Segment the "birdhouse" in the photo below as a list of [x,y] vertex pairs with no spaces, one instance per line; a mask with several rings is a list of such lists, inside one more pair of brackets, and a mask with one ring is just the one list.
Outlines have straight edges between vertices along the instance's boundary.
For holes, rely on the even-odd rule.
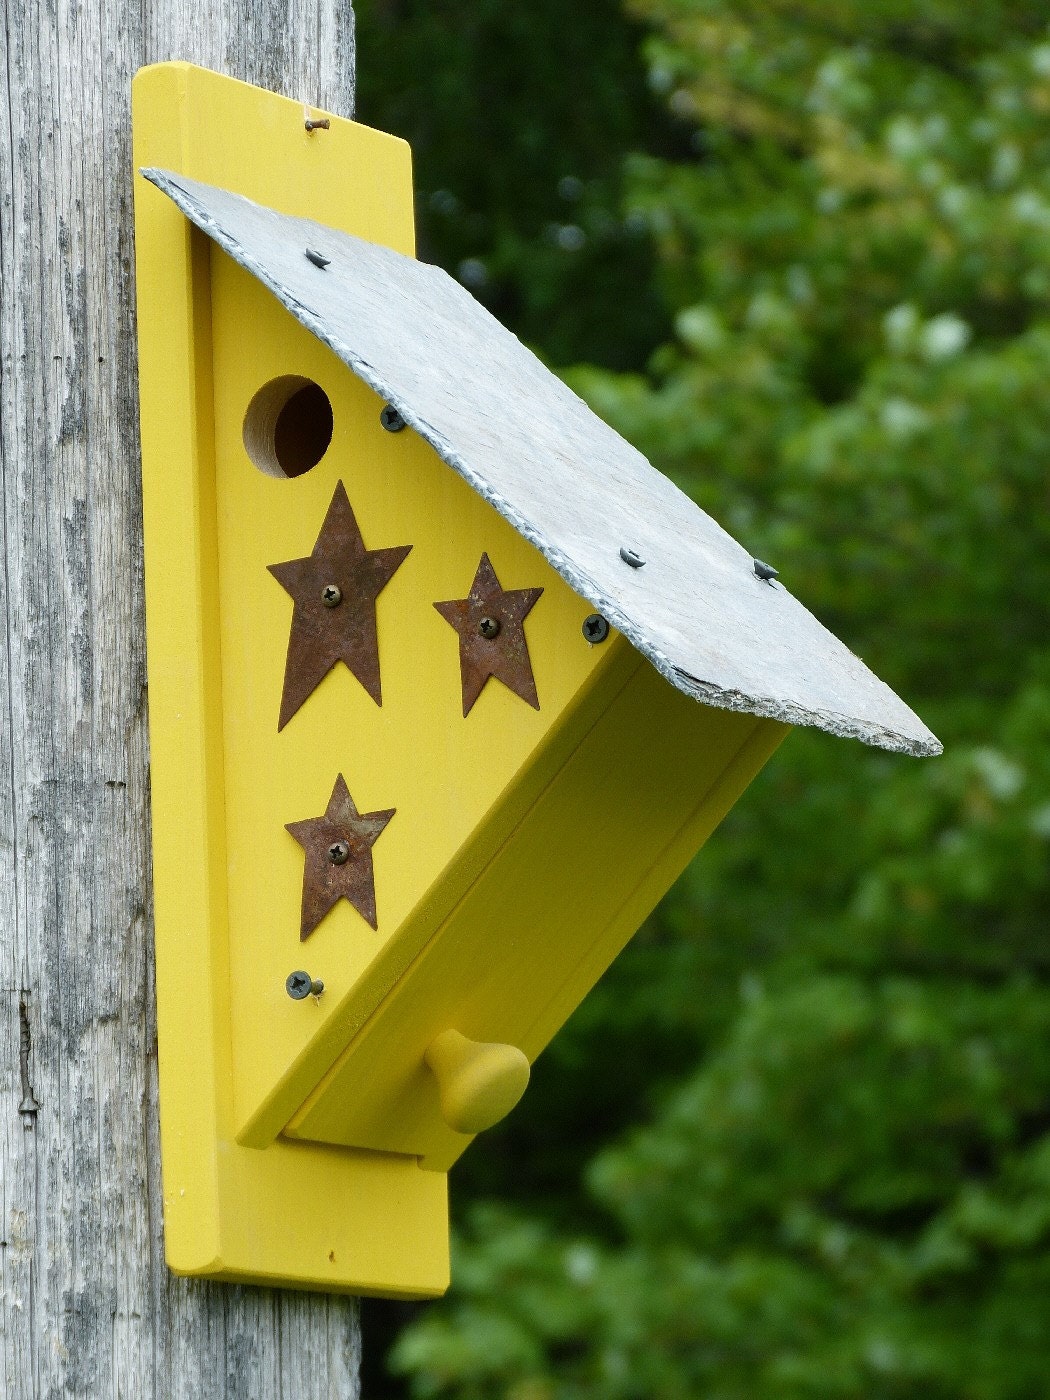
[[439,1294],[447,1284],[447,1172],[464,1149],[517,1102],[532,1063],[794,725],[810,725],[900,752],[934,754],[939,744],[911,711],[808,613],[790,590],[605,424],[449,276],[414,259],[409,151],[399,140],[185,64],[145,68],[135,80],[136,213],[165,1240],[174,1270],[231,1279],[405,1296]]

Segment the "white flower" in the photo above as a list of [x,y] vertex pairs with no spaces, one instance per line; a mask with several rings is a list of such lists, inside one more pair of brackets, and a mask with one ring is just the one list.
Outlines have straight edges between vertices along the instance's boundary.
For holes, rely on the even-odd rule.
[[953,313],[947,312],[934,317],[924,325],[921,336],[922,353],[928,361],[937,361],[950,358],[961,352],[968,344],[972,335],[971,326],[960,317]]
[[925,412],[912,402],[899,396],[894,396],[887,399],[881,408],[879,417],[883,428],[889,436],[899,440],[905,440],[913,436],[924,428],[929,421]]

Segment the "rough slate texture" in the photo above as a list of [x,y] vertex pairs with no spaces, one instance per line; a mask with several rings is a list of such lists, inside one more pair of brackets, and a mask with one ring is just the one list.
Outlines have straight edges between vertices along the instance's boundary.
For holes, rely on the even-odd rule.
[[[920,755],[939,753],[941,745],[913,712],[779,584],[771,586],[755,578],[751,557],[723,529],[606,424],[444,271],[311,221],[284,216],[236,195],[167,172],[143,171],[204,232],[270,289],[298,320],[399,411],[407,423],[538,549],[573,588],[624,634],[674,686],[704,703],[818,728],[893,750]],[[322,270],[305,257],[306,247],[323,252],[332,262]],[[621,546],[647,561],[635,570],[620,559]]]

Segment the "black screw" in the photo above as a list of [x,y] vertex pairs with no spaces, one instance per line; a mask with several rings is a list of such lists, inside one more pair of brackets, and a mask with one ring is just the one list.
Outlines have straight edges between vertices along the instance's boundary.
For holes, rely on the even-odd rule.
[[311,132],[316,129],[329,130],[331,123],[329,118],[315,119],[307,117],[304,122],[305,128],[307,132]]
[[500,621],[492,617],[486,616],[481,619],[478,629],[480,634],[487,639],[493,639],[498,635],[501,629]]
[[406,425],[401,415],[393,405],[388,404],[381,410],[380,421],[384,429],[392,433],[400,432]]
[[633,569],[638,569],[644,566],[645,562],[636,552],[625,547],[621,547],[619,551],[620,558]]
[[323,587],[321,598],[323,605],[328,608],[335,608],[342,602],[342,593],[340,588],[335,583],[329,583]]
[[341,865],[347,862],[350,853],[348,843],[339,840],[328,847],[328,857],[331,863],[335,865]]
[[766,582],[772,587],[772,580],[779,576],[779,571],[771,566],[756,558],[753,561],[755,575],[761,580]]
[[610,630],[609,622],[601,615],[594,612],[585,619],[582,629],[585,639],[589,642],[595,644],[603,642],[608,637]]
[[305,251],[305,256],[312,264],[321,269],[326,268],[332,260],[322,253],[313,249],[307,248]]
[[300,1000],[306,999],[310,995],[318,996],[325,990],[323,981],[312,979],[309,973],[303,970],[298,970],[290,973],[286,980],[286,990],[291,999]]

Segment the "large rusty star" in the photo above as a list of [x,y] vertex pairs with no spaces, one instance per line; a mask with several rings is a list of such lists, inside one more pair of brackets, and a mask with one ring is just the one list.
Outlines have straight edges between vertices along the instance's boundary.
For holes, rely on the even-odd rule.
[[382,703],[375,605],[378,596],[412,548],[410,545],[373,550],[367,550],[341,480],[337,485],[311,556],[268,566],[270,572],[293,598],[294,604],[278,730],[282,730],[337,661],[343,661],[378,706]]
[[534,708],[540,708],[524,627],[524,620],[542,593],[542,588],[503,590],[487,555],[483,552],[468,598],[435,603],[434,607],[459,634],[464,717],[469,713],[490,676],[495,677]]
[[337,778],[324,815],[287,824],[286,829],[304,849],[305,858],[301,911],[301,940],[305,940],[340,899],[345,898],[365,919],[373,929],[378,929],[372,847],[396,811],[391,809],[362,814],[358,812],[341,773]]

